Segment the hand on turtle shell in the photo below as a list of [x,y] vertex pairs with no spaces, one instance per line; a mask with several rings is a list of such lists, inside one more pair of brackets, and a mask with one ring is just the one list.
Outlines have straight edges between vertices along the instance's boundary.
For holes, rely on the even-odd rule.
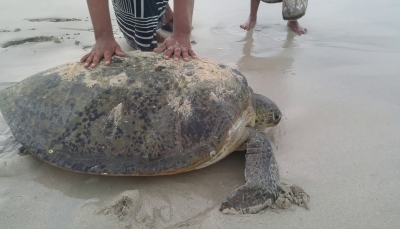
[[174,60],[179,60],[181,55],[183,57],[184,61],[189,61],[189,56],[193,57],[191,58],[196,58],[196,53],[192,50],[190,40],[190,34],[173,34],[165,40],[160,47],[159,47],[153,50],[156,52],[164,52],[165,50],[164,57],[164,58],[168,60],[172,55],[174,56]]
[[84,67],[89,67],[93,68],[97,66],[100,61],[100,60],[104,58],[105,64],[106,66],[110,65],[112,56],[115,55],[122,57],[124,56],[124,54],[121,49],[119,45],[116,41],[113,36],[102,36],[97,39],[95,44],[90,53],[87,54],[83,56],[80,60],[81,63],[85,62]]

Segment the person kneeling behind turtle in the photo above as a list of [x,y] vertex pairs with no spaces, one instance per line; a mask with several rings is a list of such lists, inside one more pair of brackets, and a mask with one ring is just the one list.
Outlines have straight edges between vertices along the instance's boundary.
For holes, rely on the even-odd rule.
[[[136,0],[112,0],[113,5],[118,25],[128,44],[134,49],[144,51],[150,51],[165,52],[164,58],[168,59],[173,55],[175,60],[179,60],[181,55],[185,61],[189,61],[189,56],[195,59],[196,55],[192,49],[190,41],[191,29],[191,21],[194,4],[194,0],[174,0],[174,11],[177,13],[174,15],[173,32],[171,36],[167,38],[156,32],[165,23],[164,16],[168,22],[172,16],[172,12],[168,5],[168,0],[148,0],[144,1]],[[114,37],[109,10],[108,0],[87,0],[88,7],[94,30],[96,43],[90,53],[83,56],[79,61],[86,67],[96,67],[103,58],[107,67],[111,62],[111,56],[116,55],[122,57],[124,54]],[[161,46],[157,48],[157,42],[162,42]]]

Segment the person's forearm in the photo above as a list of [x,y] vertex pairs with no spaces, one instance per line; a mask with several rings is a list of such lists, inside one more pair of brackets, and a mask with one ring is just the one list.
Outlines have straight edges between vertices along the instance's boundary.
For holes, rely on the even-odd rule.
[[191,32],[192,16],[194,4],[194,0],[174,0],[174,20],[173,27],[174,34],[190,34]]
[[110,16],[108,0],[87,0],[87,3],[92,23],[95,35],[95,37],[96,41],[99,37],[104,36],[112,36],[113,38],[113,34],[111,20]]

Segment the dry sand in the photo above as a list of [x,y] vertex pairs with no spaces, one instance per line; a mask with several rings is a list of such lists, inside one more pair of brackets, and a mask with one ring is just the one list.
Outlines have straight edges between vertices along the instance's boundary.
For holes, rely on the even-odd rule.
[[[268,96],[279,105],[284,115],[283,122],[269,132],[274,146],[282,181],[301,185],[311,197],[308,210],[297,207],[277,211],[267,210],[255,215],[223,215],[218,210],[221,202],[230,191],[244,183],[244,154],[237,153],[218,163],[205,169],[174,176],[145,178],[129,178],[94,176],[65,171],[46,164],[29,155],[18,155],[17,145],[2,117],[0,121],[0,228],[20,229],[67,228],[304,228],[400,228],[400,200],[400,66],[400,5],[397,0],[368,1],[328,0],[310,1],[307,15],[299,22],[310,30],[307,35],[299,37],[288,31],[281,17],[280,4],[270,5],[261,3],[257,25],[253,32],[247,33],[239,29],[239,24],[245,21],[248,15],[249,1],[237,0],[198,0],[195,5],[193,39],[198,44],[192,45],[198,55],[223,61],[227,65],[239,67],[255,91]],[[54,1],[7,1],[1,0],[0,45],[35,37],[57,37],[62,43],[47,42],[19,44],[0,49],[0,90],[39,71],[81,58],[93,43],[93,36],[85,1]],[[130,50],[122,38],[117,39],[125,51]],[[117,37],[122,36],[115,26]]]

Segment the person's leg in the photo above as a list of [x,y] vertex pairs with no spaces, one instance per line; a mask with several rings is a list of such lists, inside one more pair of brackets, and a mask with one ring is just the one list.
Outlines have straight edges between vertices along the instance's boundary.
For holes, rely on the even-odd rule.
[[293,30],[296,34],[300,35],[305,34],[307,33],[307,29],[299,25],[298,19],[305,15],[308,3],[308,0],[283,0],[282,5],[282,11],[283,19],[288,21],[287,26]]
[[255,24],[256,24],[258,8],[259,8],[260,0],[251,0],[250,9],[250,14],[248,19],[247,22],[241,25],[240,24],[240,28],[244,29],[245,30],[249,30],[253,28],[254,28]]
[[169,3],[167,6],[165,15],[163,20],[163,24],[160,28],[166,31],[171,32],[173,31],[173,12],[169,5]]
[[159,31],[159,29],[166,30],[164,31],[172,32],[173,28],[173,12],[169,4],[167,2],[164,14],[159,18],[158,24],[156,32],[156,39],[157,43],[162,43],[170,36],[166,34]]
[[293,21],[288,21],[287,26],[293,30],[293,32],[294,32],[299,35],[305,34],[307,33],[307,29],[301,26],[300,25],[298,21],[296,20],[291,20]]
[[171,10],[169,3],[167,6],[165,15],[163,23],[165,24],[173,20],[173,13],[172,8]]

